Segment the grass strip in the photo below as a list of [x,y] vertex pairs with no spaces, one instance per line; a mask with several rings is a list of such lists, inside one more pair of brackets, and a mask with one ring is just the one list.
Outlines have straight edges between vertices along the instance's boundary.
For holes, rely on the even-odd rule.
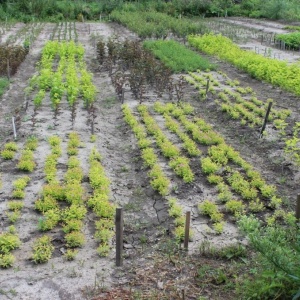
[[145,41],[143,44],[144,48],[148,49],[168,67],[172,69],[175,72],[190,71],[194,71],[198,69],[204,70],[211,69],[209,70],[215,69],[215,65],[211,64],[208,60],[200,56],[200,55],[177,42],[172,40],[157,40],[153,41]]

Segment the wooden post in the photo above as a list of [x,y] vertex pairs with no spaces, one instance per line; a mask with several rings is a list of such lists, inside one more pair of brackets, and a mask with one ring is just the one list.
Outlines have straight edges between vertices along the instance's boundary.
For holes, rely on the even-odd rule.
[[300,219],[300,195],[297,196],[296,211],[296,218],[298,222]]
[[260,138],[261,138],[265,129],[267,122],[268,118],[273,102],[269,102],[269,103],[265,117],[263,125],[260,132]]
[[117,208],[116,211],[115,225],[116,227],[116,266],[122,266],[123,264],[123,208]]
[[188,250],[189,237],[190,225],[190,219],[191,213],[189,210],[187,213],[186,211],[186,215],[185,230],[184,247],[185,250]]
[[210,80],[208,78],[206,86],[206,98],[207,98],[209,87]]
[[9,81],[10,79],[11,76],[10,75],[10,63],[8,58],[7,61],[7,77]]
[[16,141],[17,137],[16,128],[15,123],[15,119],[16,118],[12,117],[12,121],[13,129],[14,138]]

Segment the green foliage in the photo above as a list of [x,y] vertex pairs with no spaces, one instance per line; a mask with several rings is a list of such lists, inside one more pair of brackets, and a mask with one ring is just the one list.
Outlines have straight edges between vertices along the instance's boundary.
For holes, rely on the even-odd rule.
[[24,149],[27,150],[33,151],[36,150],[36,149],[38,145],[38,139],[34,136],[30,136],[32,137],[27,138],[26,142],[24,146]]
[[289,47],[293,49],[297,49],[298,50],[300,46],[300,32],[292,32],[294,33],[284,34],[280,34],[276,35],[276,40],[283,42],[284,42],[286,47]]
[[11,223],[14,223],[20,218],[21,214],[19,210],[15,210],[17,211],[7,212],[6,213],[6,214],[8,218]]
[[78,254],[78,250],[74,249],[67,249],[67,250],[64,254],[64,256],[66,260],[70,261],[74,260],[77,254]]
[[282,297],[291,299],[294,295],[297,300],[295,294],[299,292],[300,269],[299,268],[299,227],[294,223],[287,227],[277,225],[264,227],[260,226],[260,222],[253,217],[243,216],[238,223],[240,227],[249,239],[251,247],[257,251],[258,255],[255,256],[256,264],[258,269],[255,274],[245,276],[238,289],[239,292],[243,298],[254,299],[272,299],[275,297]]
[[244,212],[245,206],[242,201],[232,199],[232,200],[227,201],[225,205],[226,209],[234,214],[240,214]]
[[9,142],[5,144],[4,147],[5,150],[8,150],[15,151],[15,153],[18,149],[18,147],[16,143],[14,142]]
[[230,39],[220,35],[206,34],[202,36],[189,36],[189,43],[200,50],[212,55],[216,55],[220,58],[229,62],[241,69],[247,72],[252,76],[258,79],[267,81],[274,85],[279,86],[300,96],[300,87],[296,85],[299,81],[300,75],[300,70],[297,64],[289,64],[284,61],[276,60],[262,56],[253,52],[243,50],[238,46],[233,43]]
[[4,149],[4,150],[1,151],[1,157],[6,160],[11,160],[13,159],[15,155],[15,151],[9,150]]
[[43,213],[49,210],[53,209],[58,208],[58,204],[54,197],[47,195],[42,198],[35,201],[35,203],[34,208],[39,211]]
[[175,172],[178,176],[182,177],[184,182],[189,183],[191,183],[194,179],[194,175],[189,165],[189,159],[185,157],[181,156],[179,156],[172,159],[169,164],[171,168],[173,168]]
[[97,247],[97,252],[100,257],[106,257],[109,253],[110,248],[109,245],[104,243],[105,244],[100,244],[98,248]]
[[33,152],[30,150],[23,150],[22,153],[21,157],[17,165],[17,168],[20,170],[28,172],[32,172],[34,169],[36,165],[33,159]]
[[250,202],[248,207],[251,212],[255,212],[253,213],[259,212],[264,210],[264,205],[257,197],[257,199],[250,201]]
[[80,220],[75,219],[71,219],[69,220],[64,224],[63,229],[62,229],[64,233],[69,233],[73,231],[79,231],[81,230],[83,226],[83,222]]
[[18,236],[14,234],[7,232],[9,233],[1,233],[0,236],[0,254],[7,254],[11,251],[15,249],[20,247],[21,243],[21,242]]
[[204,173],[209,175],[214,173],[218,171],[220,167],[218,164],[213,162],[210,157],[206,157],[201,159],[201,168]]
[[206,31],[206,27],[202,22],[198,22],[192,21],[186,18],[180,18],[180,19],[172,17],[167,14],[154,11],[138,11],[134,12],[124,11],[113,11],[111,15],[111,19],[122,24],[126,26],[131,30],[135,32],[143,39],[150,37],[163,38],[167,36],[171,32],[175,35],[179,37],[184,37],[188,34],[194,33],[202,33]]
[[217,234],[221,234],[224,230],[224,222],[217,222],[213,224],[213,228]]
[[73,231],[69,233],[65,236],[65,238],[67,246],[68,247],[73,248],[78,247],[82,247],[84,245],[85,241],[85,239],[84,234],[78,231]]
[[8,268],[12,266],[15,260],[14,256],[10,253],[6,253],[8,254],[0,254],[0,268]]
[[24,202],[22,201],[9,201],[8,204],[8,209],[12,211],[20,211],[24,206]]
[[64,222],[67,222],[73,219],[80,220],[82,220],[85,216],[87,211],[85,207],[81,205],[72,204],[71,206],[65,209],[62,213],[62,218]]
[[25,192],[22,190],[14,190],[12,193],[13,198],[19,199],[23,199],[25,196]]
[[152,167],[156,164],[157,160],[158,159],[156,154],[155,154],[153,149],[151,148],[144,148],[142,151],[142,157],[144,161],[144,165],[148,167]]
[[39,219],[38,228],[39,230],[43,231],[47,231],[52,229],[57,225],[61,218],[60,212],[58,208],[54,208],[46,211],[43,214],[44,217]]
[[201,213],[209,216],[212,220],[212,221],[217,223],[223,220],[223,214],[219,212],[218,208],[216,204],[208,200],[204,200],[203,202],[198,205],[198,207]]
[[101,229],[96,231],[94,236],[97,241],[101,243],[107,244],[114,235],[114,233],[111,229],[107,228],[101,228]]
[[169,192],[169,187],[170,183],[169,179],[165,176],[161,168],[158,164],[155,164],[149,172],[148,174],[151,180],[150,179],[150,183],[153,189],[163,196],[167,195]]
[[14,189],[19,190],[24,190],[28,183],[29,183],[30,179],[30,177],[26,176],[24,176],[16,180],[12,183],[14,188]]
[[48,261],[52,256],[53,250],[54,252],[54,247],[51,242],[51,238],[48,236],[45,235],[40,238],[39,238],[34,242],[33,249],[32,260],[36,263],[44,263]]
[[9,142],[4,145],[4,149],[1,152],[1,157],[6,160],[10,160],[14,158],[15,154],[18,149],[18,147],[16,143],[12,142]]
[[204,70],[209,69],[214,69],[215,66],[195,52],[189,49],[177,42],[172,40],[159,40],[155,41],[148,41],[144,42],[143,46],[149,50],[167,66],[175,72],[190,71],[194,71],[198,69]]

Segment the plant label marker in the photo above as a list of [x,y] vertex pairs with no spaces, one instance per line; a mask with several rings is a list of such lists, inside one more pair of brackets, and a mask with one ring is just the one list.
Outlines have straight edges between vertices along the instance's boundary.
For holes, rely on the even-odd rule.
[[187,212],[186,213],[185,230],[184,245],[184,249],[187,250],[188,250],[189,236],[190,226],[190,222],[191,212],[189,211]]
[[296,218],[298,222],[300,219],[300,195],[297,196],[296,211]]
[[116,217],[115,221],[116,231],[116,266],[122,266],[123,264],[123,208],[117,208],[116,211]]
[[269,103],[265,117],[263,125],[261,129],[259,137],[261,138],[266,127],[267,122],[268,118],[273,102],[269,102]]
[[12,117],[12,122],[13,128],[14,138],[16,141],[17,137],[16,128],[15,123],[15,119],[16,118]]

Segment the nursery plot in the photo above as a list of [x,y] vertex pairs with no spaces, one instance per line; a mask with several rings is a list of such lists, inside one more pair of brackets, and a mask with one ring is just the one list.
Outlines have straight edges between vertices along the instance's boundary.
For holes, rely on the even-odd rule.
[[[181,74],[174,75],[142,51],[135,35],[119,25],[111,24],[63,22],[57,25],[48,24],[37,38],[1,102],[1,150],[7,150],[0,159],[1,177],[0,212],[1,230],[17,235],[21,243],[14,237],[14,247],[8,251],[16,258],[12,268],[1,269],[0,289],[10,298],[15,293],[19,298],[62,299],[89,299],[102,296],[103,288],[108,288],[110,296],[130,294],[128,285],[150,299],[152,290],[161,298],[182,299],[182,289],[190,290],[190,297],[210,294],[202,291],[200,274],[195,277],[194,263],[190,261],[185,267],[181,267],[185,255],[177,254],[175,240],[182,240],[185,211],[191,210],[193,236],[189,246],[191,253],[196,253],[201,243],[207,240],[218,247],[237,242],[242,250],[244,241],[237,230],[234,213],[255,213],[262,219],[272,221],[273,211],[294,201],[298,183],[294,176],[297,172],[282,155],[282,145],[264,138],[258,139],[258,127],[239,126],[216,108],[209,92],[207,100],[199,99],[199,91],[185,83]],[[297,118],[298,110],[293,108],[295,97],[254,80],[223,62],[219,66],[229,77],[214,73],[222,84],[229,78],[238,80],[243,88],[250,86],[257,94],[258,99],[270,98],[292,110],[292,117]],[[124,207],[124,268],[114,268],[115,242],[111,207]],[[66,50],[67,55],[57,55],[49,62],[42,58],[43,50],[49,44],[78,46],[85,51],[80,60],[77,52],[72,62],[70,52]],[[54,79],[61,79],[60,89],[53,89],[53,82],[43,90],[40,81],[30,80],[43,74],[41,66],[47,67]],[[86,71],[96,89],[91,101],[86,101],[81,85]],[[105,217],[99,218],[98,196],[109,203]],[[48,202],[44,201],[50,184],[55,184],[56,198]],[[16,118],[18,137],[14,146],[11,125],[11,116]],[[80,92],[66,89],[71,85],[67,79],[71,73],[73,82],[79,81]],[[24,160],[34,162],[29,171],[19,169],[19,163]],[[76,220],[70,219],[71,205],[80,207]],[[201,262],[219,269],[220,261],[201,260]],[[222,292],[222,298],[235,299],[234,290]],[[38,256],[38,249],[46,244],[48,250],[44,256]],[[215,284],[213,299],[221,299]],[[246,195],[236,182],[252,192]],[[64,200],[59,200],[59,192],[65,190]],[[288,219],[289,215],[280,213],[276,217]],[[242,266],[234,275],[238,277],[244,271]],[[97,190],[100,181],[105,183],[103,190]],[[257,180],[255,188],[251,185],[255,176]],[[74,106],[69,102],[75,94]],[[37,141],[35,149],[29,142]],[[7,256],[6,263],[10,263],[11,256]],[[218,202],[218,197],[229,201]],[[158,73],[152,72],[152,63]],[[73,188],[77,190],[76,195],[71,194]],[[224,264],[230,269],[231,262]]]
[[6,43],[8,38],[11,36],[15,36],[19,30],[20,30],[26,25],[23,23],[17,23],[13,24],[7,23],[3,23],[5,24],[1,24],[1,44],[2,44]]
[[[287,47],[281,43],[275,41],[276,34],[280,34],[289,33],[289,30],[285,29],[286,25],[268,21],[247,19],[223,18],[221,20],[217,19],[216,23],[213,27],[217,33],[221,33],[235,41],[243,49],[251,50],[264,56],[285,61],[292,63],[299,61],[300,57],[299,51],[296,51]],[[226,29],[225,25],[222,29],[221,23],[228,24],[229,28]],[[219,29],[217,28],[219,23]]]

